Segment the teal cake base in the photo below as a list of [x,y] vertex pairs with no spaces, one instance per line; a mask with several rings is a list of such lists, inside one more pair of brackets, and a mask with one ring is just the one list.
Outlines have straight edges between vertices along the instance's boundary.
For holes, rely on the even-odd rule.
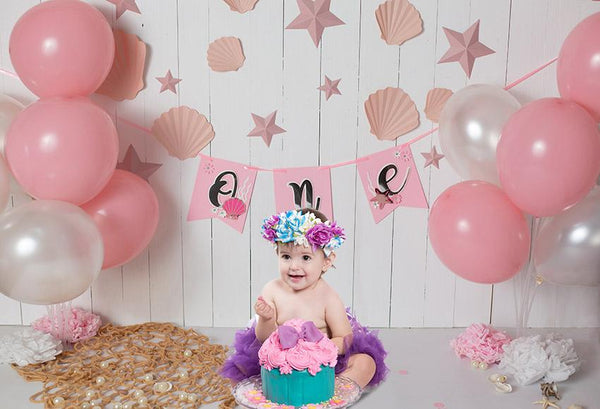
[[330,399],[334,393],[335,379],[334,368],[322,365],[321,370],[316,375],[312,375],[306,370],[301,371],[293,370],[291,374],[280,374],[279,369],[268,370],[261,367],[262,391],[264,396],[269,400],[276,403],[295,406],[300,406],[312,403],[319,403]]

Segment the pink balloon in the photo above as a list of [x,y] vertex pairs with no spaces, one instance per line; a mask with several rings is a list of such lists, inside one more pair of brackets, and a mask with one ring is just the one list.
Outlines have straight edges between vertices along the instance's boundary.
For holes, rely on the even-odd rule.
[[51,0],[32,7],[17,21],[10,36],[9,51],[14,68],[25,85],[34,93],[40,97],[67,96],[86,96],[91,94],[101,85],[111,69],[115,50],[114,38],[110,26],[102,14],[92,6],[79,0]]
[[525,217],[500,188],[490,183],[481,181],[466,181],[447,188],[437,199],[431,209],[429,220],[429,238],[433,248],[441,261],[452,271],[463,278],[473,282],[489,284],[498,283],[509,279],[517,273],[528,259],[530,234]]
[[563,44],[559,54],[557,69],[557,79],[559,91],[562,97],[576,102],[587,109],[593,116],[596,122],[600,121],[600,84],[600,65],[598,59],[600,52],[600,13],[596,13],[581,21],[569,34]]
[[588,112],[573,102],[558,98],[546,98],[532,102],[513,114],[505,125],[497,149],[497,163],[501,184],[509,198],[523,211],[539,217],[554,215],[583,198],[595,184],[600,170],[600,133],[595,122]]
[[26,192],[39,199],[54,199],[69,202],[77,205],[88,201],[99,193],[107,183],[115,168],[118,154],[118,139],[117,132],[111,119],[107,113],[85,96],[71,99],[57,98],[37,101],[29,106],[16,117],[8,131],[5,150],[7,160],[14,176]]
[[135,174],[122,170],[117,169],[106,186],[98,196],[81,206],[83,210],[91,216],[102,235],[104,244],[104,262],[102,268],[106,269],[124,264],[136,257],[148,244],[152,238],[157,227],[159,216],[158,201],[154,192],[147,182]]

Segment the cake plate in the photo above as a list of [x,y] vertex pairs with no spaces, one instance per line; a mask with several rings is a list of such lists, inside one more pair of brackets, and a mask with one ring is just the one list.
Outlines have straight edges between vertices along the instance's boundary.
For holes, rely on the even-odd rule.
[[262,392],[262,383],[260,375],[256,375],[240,382],[235,386],[232,392],[237,403],[243,407],[251,409],[332,409],[348,408],[360,398],[362,391],[358,384],[348,378],[340,376],[335,376],[334,396],[327,401],[314,404],[308,404],[298,407],[275,403],[266,399]]

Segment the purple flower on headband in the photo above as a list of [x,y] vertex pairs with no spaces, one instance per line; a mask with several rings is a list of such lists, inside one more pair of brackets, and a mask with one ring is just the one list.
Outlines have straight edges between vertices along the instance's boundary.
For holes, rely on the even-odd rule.
[[315,225],[306,232],[306,238],[307,240],[314,250],[319,247],[324,247],[334,236],[331,227],[323,223]]
[[276,234],[276,229],[280,219],[278,215],[273,215],[264,221],[262,228],[262,236],[266,239],[272,242],[275,242]]
[[345,239],[345,234],[343,228],[342,228],[335,223],[337,222],[333,222],[330,227],[331,231],[333,236],[337,236],[343,240]]

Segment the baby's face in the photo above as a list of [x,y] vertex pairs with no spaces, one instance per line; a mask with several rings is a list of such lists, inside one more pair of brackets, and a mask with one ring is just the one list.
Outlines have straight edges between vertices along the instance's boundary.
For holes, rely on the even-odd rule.
[[318,281],[322,272],[327,270],[331,265],[331,260],[326,257],[322,249],[317,249],[314,253],[310,247],[305,247],[301,245],[287,244],[278,244],[278,253],[279,267],[281,279],[295,291],[300,291],[314,286]]

